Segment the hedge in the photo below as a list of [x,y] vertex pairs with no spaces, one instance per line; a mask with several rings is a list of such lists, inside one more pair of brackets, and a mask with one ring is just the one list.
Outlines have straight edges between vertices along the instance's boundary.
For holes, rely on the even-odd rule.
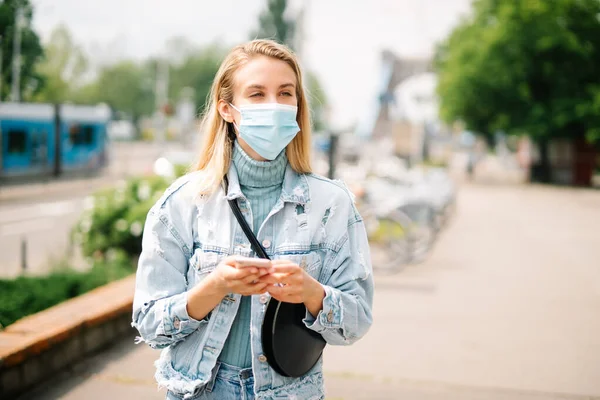
[[[64,269],[42,277],[26,276],[8,280],[0,280],[0,327],[9,325],[21,318],[40,311],[117,279],[127,276],[135,271],[135,261],[141,251],[141,237],[146,216],[151,207],[165,191],[169,184],[166,179],[156,176],[141,178],[135,178],[119,183],[116,187],[98,192],[85,200],[85,210],[71,233],[71,239],[74,245],[80,247],[83,255],[88,259],[91,269],[84,272],[77,272],[70,269]],[[185,172],[185,168],[177,166],[176,172],[178,176]]]
[[57,271],[45,276],[24,276],[13,279],[0,279],[0,328],[5,327],[26,316],[39,312],[71,298],[75,297],[110,282],[127,276],[133,273],[134,269],[128,257],[123,252],[117,252],[112,255],[111,260],[95,262],[91,269],[84,272],[79,272],[71,270]]

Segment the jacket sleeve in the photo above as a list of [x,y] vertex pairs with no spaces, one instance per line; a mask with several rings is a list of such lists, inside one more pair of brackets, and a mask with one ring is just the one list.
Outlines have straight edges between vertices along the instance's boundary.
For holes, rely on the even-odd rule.
[[347,233],[344,237],[340,250],[330,262],[334,265],[333,273],[323,284],[326,293],[323,303],[323,307],[315,319],[308,311],[304,322],[307,327],[321,334],[328,343],[334,345],[350,345],[366,334],[372,324],[372,308],[374,287],[369,247],[365,228],[361,218],[356,210],[352,205],[352,211],[348,223]]
[[191,232],[181,232],[172,221],[181,219],[177,215],[173,215],[168,209],[157,204],[150,211],[146,220],[142,241],[142,251],[139,259],[136,277],[136,283],[133,306],[132,326],[138,330],[142,337],[137,340],[147,342],[152,348],[164,348],[183,339],[204,324],[208,323],[206,318],[200,321],[191,318],[187,312],[187,272],[189,259],[191,255],[190,247],[186,243],[184,234],[191,237]]

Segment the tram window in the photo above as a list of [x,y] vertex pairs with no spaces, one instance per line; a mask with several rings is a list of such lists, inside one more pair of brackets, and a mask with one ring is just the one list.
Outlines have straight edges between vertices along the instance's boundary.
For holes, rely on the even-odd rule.
[[8,137],[7,146],[8,154],[14,155],[19,154],[24,154],[26,151],[27,135],[25,130],[10,130],[6,133],[8,133]]
[[70,140],[73,145],[89,145],[93,143],[93,136],[94,130],[93,126],[87,125],[72,124],[69,129]]
[[85,144],[92,144],[93,142],[93,138],[94,128],[91,126],[87,125],[82,127],[83,135],[83,139]]

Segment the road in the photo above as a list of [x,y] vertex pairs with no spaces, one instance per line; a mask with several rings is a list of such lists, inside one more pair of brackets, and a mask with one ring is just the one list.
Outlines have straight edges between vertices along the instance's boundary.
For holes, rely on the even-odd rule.
[[[458,200],[457,215],[440,239],[431,255],[423,264],[409,268],[394,277],[376,277],[376,284],[373,327],[366,337],[351,347],[328,347],[324,356],[328,399],[504,400],[600,399],[600,267],[600,191],[577,190],[532,186],[486,185],[462,185]],[[132,336],[106,352],[81,364],[28,397],[38,399],[164,399],[154,383],[152,362],[158,353],[143,345],[134,345]]]
[[[83,208],[84,198],[100,188],[113,185],[120,179],[149,172],[153,161],[162,152],[178,148],[177,144],[169,144],[159,151],[153,144],[136,142],[116,142],[112,144],[110,165],[101,175],[85,179],[73,179],[44,183],[36,183],[3,187],[0,191],[0,277],[13,277],[21,274],[24,258],[28,273],[39,274],[46,273],[64,257],[69,248],[69,239],[71,227],[75,224]],[[74,265],[81,266],[82,262],[75,254]]]
[[[63,258],[68,247],[70,227],[74,225],[83,207],[83,200],[80,196],[79,198],[46,202],[36,202],[25,205],[0,206],[0,274],[4,277],[11,277],[20,274],[24,262],[28,272],[39,274],[46,272]],[[23,262],[22,254],[26,254]]]

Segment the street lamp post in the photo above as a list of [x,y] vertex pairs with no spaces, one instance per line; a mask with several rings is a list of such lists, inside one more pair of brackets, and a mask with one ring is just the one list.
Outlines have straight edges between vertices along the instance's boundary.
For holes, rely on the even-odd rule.
[[2,100],[2,92],[3,74],[3,46],[2,35],[0,35],[0,103]]
[[12,88],[11,95],[12,101],[16,102],[20,102],[20,83],[21,61],[21,29],[23,24],[23,20],[24,16],[22,7],[17,7],[16,11],[15,26],[15,31],[13,43],[13,56],[12,65],[13,69],[12,74]]
[[162,150],[166,137],[167,123],[166,112],[165,108],[168,102],[169,74],[169,64],[167,60],[161,57],[158,61],[157,64],[155,88],[155,104],[156,108],[155,119],[155,126],[156,130],[154,138],[154,142],[158,148]]

